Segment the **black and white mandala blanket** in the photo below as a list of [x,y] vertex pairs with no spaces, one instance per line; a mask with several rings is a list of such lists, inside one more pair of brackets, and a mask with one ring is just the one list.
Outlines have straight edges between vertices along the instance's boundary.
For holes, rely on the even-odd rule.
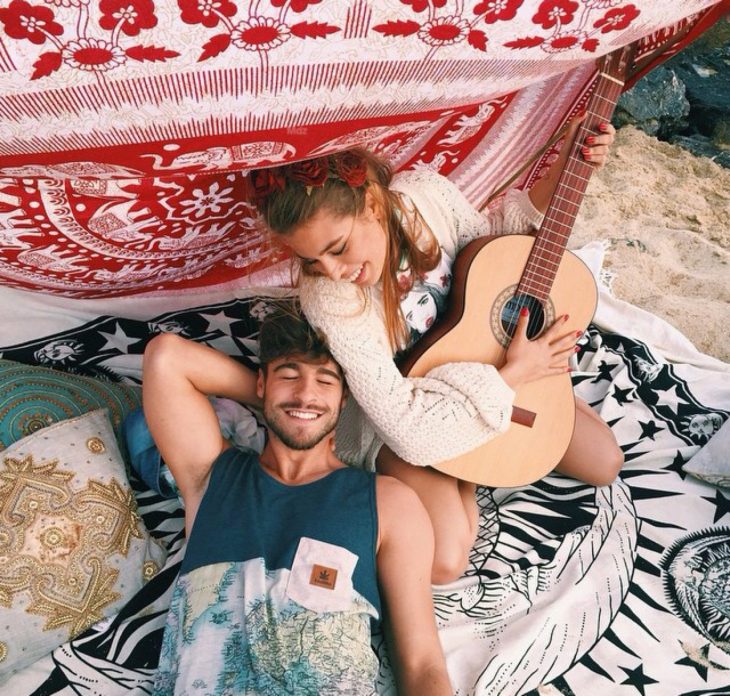
[[[434,588],[435,611],[452,681],[458,694],[553,696],[640,695],[651,696],[730,694],[730,490],[713,487],[686,474],[682,468],[730,416],[730,367],[701,355],[664,323],[624,303],[617,311],[615,301],[602,291],[602,305],[582,344],[575,380],[576,393],[590,403],[612,427],[627,459],[619,480],[599,489],[553,474],[530,486],[508,489],[479,488],[481,527],[466,575],[455,583]],[[8,309],[0,349],[1,357],[114,380],[139,381],[143,348],[154,334],[169,330],[213,346],[254,365],[259,320],[271,309],[271,300],[250,295],[182,297],[162,308],[156,300],[65,303],[16,292],[0,298]],[[167,566],[116,616],[102,622],[0,685],[0,693],[16,696],[150,693],[171,589],[184,551],[182,512],[177,502],[160,498],[139,481],[132,482],[148,530],[170,548]],[[381,635],[373,643],[381,658],[381,693],[396,694]],[[683,360],[669,363],[664,356],[673,352]],[[661,350],[652,343],[652,335],[661,336]]]

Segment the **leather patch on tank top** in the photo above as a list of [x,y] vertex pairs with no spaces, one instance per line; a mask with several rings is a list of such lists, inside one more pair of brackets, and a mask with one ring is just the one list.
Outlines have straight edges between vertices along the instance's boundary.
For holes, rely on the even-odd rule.
[[327,589],[332,590],[335,588],[338,570],[317,564],[313,564],[312,571],[310,578],[310,584]]

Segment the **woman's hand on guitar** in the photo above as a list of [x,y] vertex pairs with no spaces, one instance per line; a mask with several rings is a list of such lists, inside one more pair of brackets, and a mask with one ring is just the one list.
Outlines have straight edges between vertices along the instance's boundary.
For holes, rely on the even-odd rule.
[[[613,125],[606,120],[597,124],[593,132],[589,131],[580,146],[580,152],[585,161],[591,164],[598,169],[604,166],[608,158],[610,148],[614,141],[616,131]],[[575,118],[568,125],[564,142],[558,161],[561,163],[558,169],[562,171],[564,163],[568,156],[578,130],[587,116],[583,115]]]
[[575,351],[576,341],[582,332],[566,329],[567,315],[560,317],[545,331],[535,339],[529,340],[527,333],[529,313],[524,307],[521,311],[514,335],[506,354],[506,361],[499,371],[505,382],[514,389],[526,383],[549,376],[561,374],[569,371],[568,360]]
[[[575,138],[581,125],[587,116],[584,114],[575,118],[568,124],[563,144],[557,159],[553,162],[547,174],[536,182],[529,192],[530,199],[537,210],[544,214],[547,209],[554,190],[571,152]],[[600,121],[594,131],[589,131],[579,146],[579,156],[596,169],[603,167],[608,158],[610,147],[613,143],[616,130],[609,121]]]
[[587,136],[581,146],[581,153],[584,159],[596,168],[599,169],[604,166],[608,158],[610,148],[614,141],[616,132],[614,126],[609,122],[600,122],[597,127],[598,132]]

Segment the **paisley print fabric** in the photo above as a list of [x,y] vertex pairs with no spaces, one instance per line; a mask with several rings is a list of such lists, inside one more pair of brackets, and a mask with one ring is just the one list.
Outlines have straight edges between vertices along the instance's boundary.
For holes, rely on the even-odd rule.
[[283,257],[261,231],[245,191],[247,169],[298,160],[360,144],[389,158],[397,170],[428,168],[451,178],[478,208],[514,174],[516,187],[528,187],[543,175],[557,148],[538,154],[554,133],[585,107],[598,57],[636,41],[643,73],[696,37],[723,13],[718,0],[661,3],[653,0],[494,0],[260,0],[251,3],[240,0],[6,0],[0,4],[0,281],[6,285],[70,297],[108,297],[141,293],[172,294],[210,287],[272,284]]

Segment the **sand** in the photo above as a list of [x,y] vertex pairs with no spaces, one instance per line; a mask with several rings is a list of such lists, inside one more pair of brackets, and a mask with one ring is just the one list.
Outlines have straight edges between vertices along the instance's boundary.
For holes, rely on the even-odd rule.
[[592,176],[569,246],[578,247],[592,240],[604,240],[608,246],[604,267],[611,277],[610,286],[615,296],[643,308],[668,321],[688,337],[700,351],[730,363],[730,172],[706,158],[697,157],[680,148],[658,140],[630,126],[619,129],[608,164]]

